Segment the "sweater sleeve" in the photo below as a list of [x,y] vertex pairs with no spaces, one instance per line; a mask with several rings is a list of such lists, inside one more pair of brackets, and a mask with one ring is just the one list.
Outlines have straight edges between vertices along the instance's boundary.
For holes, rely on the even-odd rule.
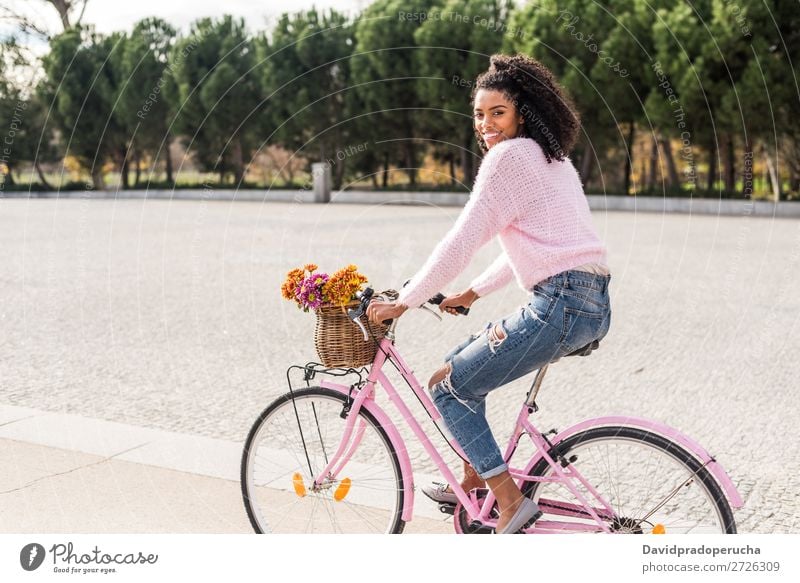
[[397,302],[415,308],[423,304],[461,273],[477,251],[516,218],[515,206],[509,199],[505,182],[514,170],[511,150],[501,143],[490,150],[483,159],[470,197],[455,223],[436,247],[424,265],[412,278],[408,285],[401,290]]
[[513,279],[514,275],[507,255],[504,251],[496,259],[484,272],[472,281],[470,287],[479,297],[483,297],[505,286]]

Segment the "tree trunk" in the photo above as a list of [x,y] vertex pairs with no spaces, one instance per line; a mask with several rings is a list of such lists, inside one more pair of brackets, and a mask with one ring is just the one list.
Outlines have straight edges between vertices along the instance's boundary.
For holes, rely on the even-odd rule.
[[[335,146],[334,150],[336,153],[336,164],[331,173],[331,186],[332,190],[340,191],[343,185],[346,163],[348,156],[351,152],[347,152],[347,148],[342,146],[345,140],[342,135],[341,126],[336,126],[334,133]],[[341,160],[339,160],[338,152],[342,152]],[[336,117],[338,110],[333,115],[332,119]]]
[[788,165],[789,173],[789,191],[796,194],[800,191],[800,144],[796,139],[788,140],[788,147],[787,154],[784,159]]
[[339,191],[342,187],[345,169],[346,159],[343,159],[339,161],[338,160],[336,166],[332,170],[332,189]]
[[13,169],[12,167],[7,165],[7,173],[4,178],[4,180],[7,185],[14,185],[15,183],[13,176]]
[[93,188],[96,190],[105,190],[105,185],[102,167],[98,165],[94,165],[92,169],[91,173]]
[[71,6],[71,2],[67,0],[48,0],[50,4],[52,4],[58,12],[64,31],[68,30],[71,26],[69,19],[69,10]]
[[47,180],[41,167],[38,159],[34,162],[34,166],[41,182],[47,190],[52,190],[52,187]]
[[780,180],[777,165],[775,160],[771,155],[766,144],[763,148],[763,154],[769,181],[772,190],[774,202],[778,202],[780,200],[781,188]]
[[455,173],[456,173],[455,168],[455,156],[451,154],[448,157],[449,166],[450,182],[451,187],[455,187],[457,181]]
[[135,181],[134,183],[137,188],[140,184],[141,170],[141,154],[138,149],[135,154]]
[[680,187],[680,181],[677,169],[671,147],[671,141],[667,139],[660,140],[663,153],[666,161],[667,171],[667,181],[669,187]]
[[234,182],[237,188],[242,184],[244,176],[243,147],[242,147],[241,138],[237,137],[233,140],[232,149],[232,163],[234,174]]
[[725,164],[723,173],[724,177],[725,190],[729,193],[734,193],[736,188],[736,176],[735,153],[735,148],[734,139],[732,134],[727,134],[725,142]]
[[796,169],[792,169],[790,179],[790,190],[794,193],[800,192],[800,173]]
[[709,167],[707,181],[707,190],[709,193],[714,191],[717,175],[717,169],[718,165],[717,162],[718,150],[716,145],[716,141],[712,141],[709,145]]
[[372,183],[373,187],[376,191],[379,187],[379,183],[377,179],[377,174],[373,172],[370,176]]
[[388,152],[384,154],[383,172],[382,181],[382,185],[384,189],[388,187],[389,167],[389,154]]
[[630,121],[627,142],[627,148],[628,154],[626,157],[624,183],[624,194],[628,195],[630,191],[631,173],[633,162],[633,144],[635,137],[635,124]]
[[410,140],[406,145],[406,173],[408,177],[411,188],[416,185],[417,169],[415,166],[414,145]]
[[648,168],[644,157],[640,162],[640,177],[639,184],[638,188],[634,186],[634,194],[638,194],[647,188],[646,187],[648,180]]
[[658,171],[659,151],[658,142],[657,138],[653,138],[651,146],[648,181],[647,182],[647,189],[652,192],[656,190],[656,176]]
[[585,188],[588,184],[594,167],[592,163],[593,159],[593,153],[591,143],[587,140],[584,144],[581,160],[580,178]]
[[166,139],[166,145],[165,156],[167,180],[168,184],[173,185],[174,187],[173,173],[173,169],[171,155],[171,148],[172,140],[171,135],[167,134]]
[[129,150],[126,148],[121,151],[122,155],[121,176],[122,188],[126,190],[129,188]]

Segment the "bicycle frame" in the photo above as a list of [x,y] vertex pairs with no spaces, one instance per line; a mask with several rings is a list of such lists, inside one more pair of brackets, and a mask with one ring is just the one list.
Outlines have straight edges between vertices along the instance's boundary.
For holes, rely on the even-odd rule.
[[[517,417],[514,430],[502,458],[509,463],[523,434],[527,434],[538,451],[524,469],[509,468],[509,473],[521,488],[526,481],[543,482],[558,482],[568,489],[580,504],[539,500],[539,504],[547,514],[584,519],[590,518],[597,524],[556,521],[539,519],[526,533],[611,532],[607,522],[615,517],[612,507],[580,473],[571,463],[564,466],[548,454],[551,448],[566,437],[586,428],[603,424],[620,423],[646,428],[676,440],[697,457],[720,483],[735,509],[742,506],[742,500],[726,473],[700,445],[671,428],[651,421],[627,417],[608,417],[584,421],[560,433],[550,443],[528,419],[534,408],[524,402]],[[358,411],[363,407],[370,412],[385,429],[399,458],[405,497],[401,516],[406,523],[413,518],[414,489],[411,464],[400,434],[388,416],[375,401],[375,384],[380,383],[391,401],[431,458],[472,520],[477,520],[491,528],[497,523],[489,515],[496,499],[490,491],[481,504],[461,488],[460,483],[430,438],[382,370],[388,358],[394,362],[434,422],[440,422],[441,416],[426,390],[420,384],[399,353],[391,340],[383,338],[365,383],[352,402],[342,438],[336,451],[314,481],[316,487],[327,480],[335,479],[359,445],[365,428],[363,420],[357,427]],[[529,476],[531,469],[543,457],[553,470],[553,476]],[[321,386],[349,395],[351,387],[323,379]],[[462,459],[467,459],[461,447],[452,439],[447,440]],[[576,486],[573,480],[579,483],[593,500],[589,500]]]

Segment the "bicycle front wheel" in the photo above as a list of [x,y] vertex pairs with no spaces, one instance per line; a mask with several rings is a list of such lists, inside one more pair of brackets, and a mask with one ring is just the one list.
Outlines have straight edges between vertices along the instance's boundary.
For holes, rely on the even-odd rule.
[[319,387],[310,387],[285,394],[267,407],[250,430],[243,453],[241,471],[241,483],[245,507],[253,528],[259,533],[401,533],[405,524],[401,517],[404,499],[402,474],[397,455],[385,431],[371,414],[362,407],[355,422],[354,437],[359,439],[357,447],[350,449],[345,465],[337,475],[328,477],[317,487],[314,482],[339,447],[347,420],[343,414],[346,397],[339,392]]
[[[610,505],[613,512],[601,517],[612,532],[643,534],[653,533],[684,534],[705,533],[734,534],[736,529],[733,513],[723,492],[711,473],[692,455],[680,446],[660,435],[632,427],[610,426],[590,429],[574,435],[555,446],[549,454],[560,455],[568,464],[564,471],[574,468],[586,481],[591,488],[572,481],[594,509],[600,507],[591,490],[596,492]],[[526,482],[522,491],[538,502],[545,515],[536,525],[546,526],[549,520],[556,530],[592,532],[597,523],[567,488],[557,482]],[[554,472],[546,460],[542,459],[533,468],[530,475],[552,477]]]

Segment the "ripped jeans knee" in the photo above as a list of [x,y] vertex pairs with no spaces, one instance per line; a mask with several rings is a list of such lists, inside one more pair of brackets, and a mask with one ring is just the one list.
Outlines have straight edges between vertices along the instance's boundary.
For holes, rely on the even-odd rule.
[[491,352],[496,354],[496,349],[504,342],[507,337],[507,333],[502,323],[498,323],[490,327],[488,334],[488,345]]
[[437,397],[440,398],[445,395],[450,396],[465,407],[474,414],[477,414],[475,407],[471,406],[469,402],[457,393],[452,382],[452,364],[448,362],[445,368],[445,374],[443,378],[430,387],[431,396],[438,408],[442,409],[437,402]]
[[[480,476],[492,477],[500,470],[508,469],[486,420],[486,411],[485,396],[474,396],[468,388],[463,388],[461,395],[452,377],[453,367],[449,361],[444,369],[440,369],[439,374],[444,372],[444,376],[431,386],[431,394],[434,404],[441,414],[445,426],[452,438],[462,448],[467,460]],[[458,385],[464,375],[456,374],[455,380]]]

